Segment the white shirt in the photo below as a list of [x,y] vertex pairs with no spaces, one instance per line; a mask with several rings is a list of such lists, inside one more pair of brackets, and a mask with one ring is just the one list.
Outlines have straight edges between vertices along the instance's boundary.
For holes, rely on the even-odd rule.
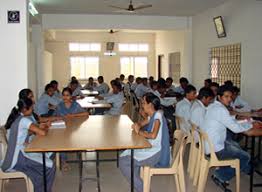
[[182,95],[184,95],[184,93],[185,93],[183,88],[180,86],[178,87],[176,87],[174,92],[179,93]]
[[192,104],[188,99],[184,98],[184,99],[177,103],[176,108],[176,115],[183,118],[186,121],[181,125],[179,126],[181,126],[181,130],[188,134],[190,133],[191,126],[189,122],[190,118],[190,111]]
[[[215,152],[218,152],[224,149],[226,139],[227,129],[227,128],[234,132],[234,133],[238,133],[246,131],[252,128],[252,124],[250,122],[244,123],[238,123],[230,114],[228,110],[223,104],[218,101],[216,101],[208,107],[207,110],[202,126],[200,128],[204,130],[208,135],[210,140],[213,144]],[[206,154],[209,154],[210,152],[208,145],[207,146],[206,144],[205,149]]]
[[137,83],[133,83],[131,86],[131,90],[134,91],[135,91],[138,85]]
[[130,82],[127,82],[124,86],[124,92],[126,96],[130,96],[130,93],[132,85]]
[[109,109],[111,110],[105,111],[104,115],[105,114],[110,115],[120,115],[122,110],[122,106],[124,101],[124,97],[123,92],[119,92],[118,94],[113,94],[108,96],[104,98],[104,100],[112,105],[113,106]]
[[77,87],[73,92],[72,96],[84,96],[84,94],[82,92],[80,87]]
[[44,93],[43,93],[36,103],[35,110],[35,112],[39,115],[43,115],[48,113],[49,109],[49,104],[54,105],[52,106],[57,106],[59,104],[61,100],[56,99],[53,95],[53,97],[50,97],[48,94]]
[[100,84],[96,87],[93,89],[99,92],[99,94],[105,94],[109,92],[109,86],[104,82]]
[[[243,100],[240,96],[237,96],[237,97],[234,102],[233,100],[230,105],[235,111],[240,112],[250,112],[251,110],[251,108],[247,102]],[[242,108],[237,108],[237,107],[241,107]]]
[[171,91],[176,92],[176,87],[173,85],[171,85],[168,89],[167,91]]
[[197,99],[197,100],[194,101],[190,110],[190,121],[197,126],[200,127],[203,123],[207,108],[204,105],[201,101]]
[[142,98],[142,96],[146,93],[150,91],[150,88],[141,83],[142,84],[139,84],[136,88],[135,93],[138,99]]
[[173,105],[177,103],[177,101],[175,97],[169,97],[161,98],[161,94],[157,91],[159,90],[154,90],[150,89],[150,93],[151,92],[160,99],[161,106],[162,105],[166,107]]

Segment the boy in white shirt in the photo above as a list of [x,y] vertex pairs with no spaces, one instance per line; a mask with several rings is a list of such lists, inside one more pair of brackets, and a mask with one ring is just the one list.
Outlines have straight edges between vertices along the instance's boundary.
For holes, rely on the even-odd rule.
[[175,92],[175,86],[173,84],[173,79],[170,77],[169,76],[166,80],[166,84],[167,92]]
[[239,96],[240,90],[238,87],[234,86],[232,88],[232,101],[230,105],[234,111],[241,112],[250,112],[251,110],[251,108],[247,102],[245,101]]
[[107,94],[109,91],[109,87],[104,81],[104,80],[103,76],[99,76],[98,79],[98,81],[99,85],[95,88],[93,89],[99,92],[99,94]]
[[180,125],[182,130],[183,131],[188,134],[190,133],[190,130],[191,126],[189,122],[190,118],[190,110],[193,102],[196,98],[196,89],[194,86],[190,85],[188,85],[185,89],[185,97],[184,99],[177,103],[176,108],[176,116],[182,117],[185,121],[186,122],[182,125]]
[[189,83],[187,79],[188,78],[183,77],[179,79],[180,83],[180,86],[175,88],[175,92],[180,94],[183,95],[185,94],[185,89],[188,85]]
[[150,88],[148,86],[148,80],[147,78],[143,78],[142,81],[143,82],[136,87],[135,93],[138,99],[141,99],[144,94],[150,92]]
[[[259,128],[262,126],[258,123],[253,123],[249,122],[240,124],[231,116],[227,108],[230,104],[232,100],[232,87],[224,86],[219,87],[217,100],[208,107],[203,124],[201,128],[208,134],[210,140],[213,144],[216,155],[219,160],[234,159],[240,159],[240,169],[242,172],[249,173],[250,166],[249,165],[250,157],[248,153],[244,151],[239,147],[229,142],[226,142],[227,128],[236,133],[247,132],[252,128]],[[234,177],[235,173],[235,169],[228,167],[222,167],[217,169],[212,177],[216,184],[220,185],[225,190],[229,180],[230,181]],[[206,155],[211,152],[206,144],[205,149]]]
[[77,99],[78,98],[83,99],[85,97],[81,90],[82,89],[78,86],[79,84],[80,83],[76,80],[72,80],[74,81],[71,81],[70,86],[69,86],[71,89],[73,93],[72,95],[73,99]]

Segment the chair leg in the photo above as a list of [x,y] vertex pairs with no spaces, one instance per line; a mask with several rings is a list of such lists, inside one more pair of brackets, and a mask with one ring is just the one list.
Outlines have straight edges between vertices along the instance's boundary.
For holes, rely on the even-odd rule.
[[202,160],[200,168],[201,169],[199,179],[199,183],[198,187],[197,192],[203,192],[205,191],[205,187],[208,175],[209,170],[208,161],[204,160]]
[[195,167],[194,171],[193,184],[195,186],[197,186],[199,178],[200,167],[201,159],[201,154],[200,149],[197,149],[196,154],[197,152],[197,158]]
[[60,154],[58,153],[54,154],[56,155],[56,167],[59,171],[60,169],[60,165],[61,167],[60,162]]
[[143,181],[144,172],[144,168],[142,166],[140,169],[140,176]]
[[26,179],[25,177],[27,188],[27,192],[34,192],[34,188],[31,180],[27,177]]
[[194,176],[194,172],[196,165],[197,160],[196,162],[197,159],[197,150],[196,146],[194,146],[193,142],[191,145],[192,149],[191,164],[191,166],[189,172],[190,177],[192,180]]
[[189,174],[192,166],[192,152],[193,148],[191,143],[190,145],[190,149],[188,162],[187,171]]
[[175,179],[176,189],[177,192],[181,192],[180,188],[179,177],[178,179],[178,174],[176,174],[174,175]]
[[4,184],[4,180],[2,179],[0,179],[0,192],[2,192],[2,189]]
[[240,167],[239,163],[240,165],[239,160],[235,168],[236,174],[236,192],[240,192]]
[[148,167],[144,167],[143,174],[143,192],[150,192],[150,185],[151,181],[150,168]]
[[180,185],[178,186],[180,186],[180,190],[181,192],[185,192],[186,190],[185,182],[184,169],[183,162],[180,162],[178,168],[178,176]]

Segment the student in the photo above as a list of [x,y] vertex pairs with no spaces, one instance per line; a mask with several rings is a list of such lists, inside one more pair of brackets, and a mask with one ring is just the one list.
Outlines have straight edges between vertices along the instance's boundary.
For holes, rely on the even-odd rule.
[[187,79],[188,78],[183,77],[179,79],[180,83],[180,86],[175,88],[175,92],[180,94],[183,95],[185,94],[185,89],[189,83]]
[[122,90],[123,89],[125,85],[124,80],[125,82],[125,76],[126,75],[122,74],[120,76],[120,82],[122,86]]
[[216,99],[218,88],[219,90],[219,84],[215,82],[212,82],[210,86],[210,88],[213,92]]
[[52,116],[53,112],[54,112],[55,108],[59,103],[59,101],[53,97],[54,93],[54,89],[52,85],[51,84],[47,84],[45,88],[45,91],[36,103],[35,109],[36,109],[35,111],[39,116],[46,117]]
[[[1,168],[4,172],[8,172],[17,171],[22,172],[28,176],[31,180],[34,186],[34,192],[43,192],[43,176],[42,153],[25,153],[24,149],[29,140],[28,139],[28,135],[32,133],[43,136],[47,134],[48,129],[50,125],[45,124],[37,125],[35,121],[31,118],[33,110],[33,100],[26,98],[18,101],[16,110],[15,108],[10,115],[12,117],[8,124],[9,125],[5,127],[9,130],[10,128],[10,133],[7,151],[6,155]],[[55,167],[52,160],[50,158],[50,154],[46,154],[46,165],[47,191],[50,192],[52,191],[52,187],[55,176]]]
[[95,83],[93,77],[89,77],[88,82],[83,88],[84,89],[90,90],[94,90],[97,86],[97,85],[96,81]]
[[124,100],[124,96],[122,91],[122,87],[120,83],[116,81],[115,81],[113,82],[112,83],[112,93],[114,94],[103,97],[99,96],[95,97],[98,98],[100,100],[105,100],[106,102],[111,104],[113,106],[110,109],[110,110],[104,112],[104,114],[109,115],[120,115],[121,113],[122,107]]
[[234,111],[241,112],[250,112],[251,110],[251,108],[248,103],[241,98],[239,94],[240,93],[240,89],[238,87],[234,86],[232,88],[232,101],[230,105]]
[[131,88],[133,84],[134,80],[134,76],[133,75],[129,75],[128,78],[128,82],[125,84],[124,89],[125,95],[128,95],[126,96],[130,95]]
[[168,92],[175,92],[175,86],[173,84],[173,79],[170,77],[169,76],[166,80],[166,87]]
[[200,89],[197,99],[194,101],[190,110],[190,121],[196,125],[196,126],[200,128],[203,123],[206,112],[206,110],[209,104],[213,102],[214,96],[214,95],[213,91],[209,88],[204,87]]
[[77,99],[78,98],[83,99],[85,97],[78,85],[79,84],[77,80],[73,80],[70,84],[69,88],[71,89],[73,93],[72,95],[73,99]]
[[[134,132],[146,138],[153,147],[146,149],[139,149],[134,151],[134,186],[137,192],[143,192],[143,182],[140,176],[140,167],[144,166],[144,165],[152,167],[168,167],[169,165],[170,150],[169,149],[169,136],[166,121],[161,111],[159,111],[160,107],[160,102],[159,98],[151,93],[147,93],[143,98],[142,105],[144,111],[150,118],[132,125]],[[131,159],[130,150],[125,150],[121,155],[119,162],[119,166],[122,173],[127,179],[130,183],[131,171],[130,167]],[[146,130],[141,129],[147,125]]]
[[141,77],[137,77],[135,83],[133,83],[131,87],[131,91],[133,91],[133,93],[136,89],[138,85],[142,83],[142,78]]
[[[262,126],[257,123],[253,123],[248,122],[240,124],[231,116],[227,108],[230,104],[232,100],[232,92],[230,87],[224,85],[219,88],[218,93],[218,100],[209,106],[206,113],[203,124],[201,128],[208,134],[210,140],[213,144],[216,155],[219,160],[234,159],[240,159],[240,170],[246,173],[249,173],[249,165],[250,157],[248,153],[237,146],[233,145],[229,142],[225,142],[226,140],[227,128],[235,133],[246,132],[253,127],[258,128]],[[222,167],[217,169],[212,177],[214,181],[224,188],[227,186],[229,181],[234,177],[235,173],[235,169],[228,167]],[[205,147],[206,154],[209,154],[210,152],[208,147]]]
[[103,76],[99,76],[98,78],[98,82],[99,84],[94,90],[98,91],[100,95],[101,94],[107,94],[109,91],[109,87],[104,81],[104,80]]
[[136,88],[135,93],[138,99],[142,98],[142,96],[146,93],[150,91],[150,88],[148,86],[148,80],[147,78],[143,78],[142,81],[143,82],[139,84]]
[[205,79],[204,84],[205,89],[206,88],[210,88],[211,84],[212,84],[212,80],[210,79]]
[[55,80],[53,80],[49,83],[53,86],[54,92],[54,93],[53,97],[59,101],[57,102],[60,102],[62,97],[62,95],[59,89],[58,88],[59,85],[57,81]]
[[230,80],[228,80],[224,82],[224,85],[229,87],[233,87],[234,85],[232,81]]
[[188,85],[185,89],[185,98],[176,104],[176,115],[183,118],[185,121],[183,125],[181,125],[181,130],[188,134],[190,133],[191,126],[189,122],[190,118],[190,111],[192,104],[196,98],[196,89],[194,86],[190,85]]
[[77,87],[80,89],[82,89],[82,86],[74,75],[73,77],[72,75],[71,80],[68,85],[69,88],[72,81],[77,81],[78,83]]
[[153,81],[154,81],[154,77],[152,76],[150,76],[149,79],[149,85],[150,87]]

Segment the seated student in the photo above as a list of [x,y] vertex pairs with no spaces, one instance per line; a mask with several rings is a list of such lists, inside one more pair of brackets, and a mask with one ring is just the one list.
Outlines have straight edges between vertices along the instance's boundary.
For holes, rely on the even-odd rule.
[[97,83],[95,82],[94,81],[93,77],[89,77],[88,82],[83,88],[84,89],[90,90],[94,90],[95,88],[96,86],[97,88]]
[[109,115],[119,115],[121,114],[122,106],[124,102],[124,96],[122,91],[122,87],[120,83],[114,80],[111,84],[112,86],[112,94],[104,97],[100,96],[95,97],[98,98],[100,100],[105,100],[106,102],[111,104],[113,106],[110,109],[110,110],[104,112],[104,114]]
[[234,111],[241,112],[250,112],[251,110],[251,108],[248,103],[241,98],[239,94],[240,93],[240,89],[238,87],[234,86],[232,88],[232,101],[230,105]]
[[188,85],[189,83],[187,79],[188,78],[183,77],[179,79],[180,83],[180,86],[175,88],[175,92],[180,94],[183,95],[185,94],[185,89]]
[[35,112],[40,116],[47,117],[52,115],[56,107],[59,103],[59,101],[53,97],[54,93],[54,89],[52,85],[51,84],[47,84],[45,88],[45,91],[41,96],[36,103],[35,110],[36,108]]
[[212,82],[210,86],[210,88],[213,92],[216,99],[218,88],[219,90],[219,84],[215,82]]
[[229,87],[233,87],[234,85],[232,81],[230,80],[228,80],[224,82],[224,85]]
[[197,99],[194,101],[190,110],[190,121],[196,125],[199,129],[202,124],[203,123],[206,112],[206,110],[209,104],[213,102],[214,98],[214,94],[212,90],[209,88],[204,87],[200,89]]
[[151,86],[151,84],[154,80],[154,77],[152,76],[150,76],[148,80],[149,80],[149,86]]
[[124,80],[125,82],[125,76],[126,75],[122,74],[120,76],[120,82],[122,86],[122,90],[123,89],[125,85]]
[[206,88],[210,88],[211,84],[212,84],[212,80],[210,79],[205,79],[204,84],[205,89]]
[[73,99],[77,99],[78,98],[83,99],[85,97],[81,90],[78,86],[78,84],[79,84],[77,80],[73,80],[70,84],[69,88],[71,89],[73,93],[72,95]]
[[[227,108],[230,104],[232,100],[232,92],[230,87],[224,85],[219,88],[217,100],[207,108],[207,111],[201,128],[208,134],[210,140],[213,144],[216,155],[219,160],[234,159],[240,159],[240,170],[246,173],[249,173],[249,165],[250,157],[248,153],[237,146],[230,143],[231,142],[226,142],[227,128],[235,133],[245,132],[252,128],[258,128],[262,126],[257,123],[253,123],[248,122],[240,124],[231,116]],[[212,177],[214,181],[225,188],[230,180],[234,177],[235,173],[234,169],[230,167],[222,167],[217,169]],[[206,154],[209,154],[210,152],[208,147],[205,148]]]
[[72,76],[70,81],[68,85],[69,88],[72,81],[77,81],[78,83],[77,87],[80,89],[82,89],[82,86],[79,82],[75,76]]
[[54,93],[53,97],[57,99],[59,103],[61,101],[62,95],[59,89],[58,88],[59,85],[57,81],[55,80],[53,80],[49,83],[53,86],[54,89]]
[[128,81],[125,85],[124,87],[124,91],[127,96],[130,95],[131,88],[133,84],[134,80],[134,76],[133,75],[129,75],[128,77]]
[[[4,172],[8,172],[17,171],[22,172],[28,176],[33,183],[35,192],[43,192],[43,176],[42,153],[25,153],[24,149],[30,140],[29,141],[28,137],[32,133],[43,136],[46,135],[50,124],[43,124],[37,125],[35,121],[31,118],[33,110],[33,100],[26,98],[18,101],[17,105],[17,109],[14,109],[10,115],[9,121],[6,125],[6,129],[10,129],[10,133],[7,151],[1,168]],[[46,165],[47,191],[51,192],[55,176],[55,167],[52,160],[50,158],[50,154],[46,154]]]
[[98,91],[100,95],[101,94],[107,94],[109,91],[109,87],[104,81],[104,80],[103,76],[99,76],[98,78],[98,82],[99,84],[94,90]]
[[166,80],[166,87],[168,92],[175,92],[175,86],[173,84],[173,79],[170,77],[169,76]]
[[142,96],[146,93],[150,91],[150,88],[148,86],[148,79],[146,78],[142,78],[142,83],[139,84],[136,88],[135,93],[138,99],[142,98]]
[[136,82],[132,84],[131,87],[131,91],[133,91],[133,93],[136,89],[138,85],[142,83],[142,78],[141,77],[137,77],[135,81]]
[[[168,130],[165,118],[164,118],[163,114],[160,110],[160,102],[159,98],[151,93],[148,93],[143,97],[142,104],[144,111],[150,118],[134,124],[131,126],[134,132],[146,138],[152,146],[152,148],[143,149],[139,149],[134,151],[134,187],[137,192],[143,192],[143,181],[140,176],[140,167],[145,165],[153,167],[168,167],[169,165],[170,152],[169,145],[169,137]],[[131,161],[130,160],[131,156],[130,150],[126,150],[121,154],[119,162],[119,166],[122,173],[128,180],[130,182],[131,171],[130,166]],[[142,130],[144,126],[147,126],[146,130]]]
[[177,103],[176,106],[176,112],[175,114],[180,117],[182,117],[185,121],[183,125],[181,125],[181,129],[186,133],[190,133],[191,126],[189,122],[190,118],[190,110],[192,106],[192,104],[196,98],[196,89],[194,86],[190,85],[188,85],[185,89],[185,95],[184,99]]

